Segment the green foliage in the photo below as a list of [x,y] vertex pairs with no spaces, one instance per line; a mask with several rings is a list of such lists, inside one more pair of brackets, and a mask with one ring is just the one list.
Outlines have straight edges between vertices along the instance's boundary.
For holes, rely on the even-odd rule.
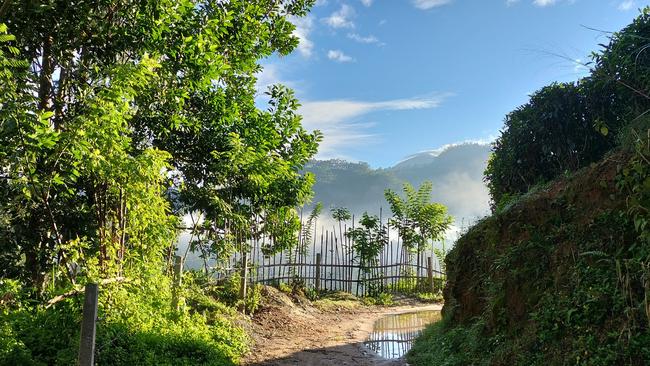
[[335,207],[330,210],[332,211],[331,212],[332,218],[339,222],[344,222],[351,219],[351,215],[350,210],[344,207]]
[[[100,291],[99,322],[97,326],[97,364],[116,365],[189,365],[198,363],[209,365],[235,365],[239,356],[247,349],[248,341],[242,329],[233,322],[234,312],[212,299],[213,306],[197,305],[190,301],[190,306],[180,313],[173,311],[170,305],[171,286],[168,280],[158,275],[146,282],[104,286]],[[81,315],[81,297],[67,300],[47,309],[37,305],[25,307],[26,301],[17,298],[0,313],[0,322],[6,330],[0,337],[0,364],[49,365],[67,365],[76,363]],[[193,288],[192,294],[200,294],[195,284],[189,281],[186,290]]]
[[416,295],[419,300],[425,302],[435,303],[439,303],[443,302],[442,289],[440,286],[437,286],[437,292],[421,292]]
[[364,212],[359,222],[359,227],[348,229],[345,235],[351,239],[354,247],[354,252],[356,256],[354,259],[359,263],[363,281],[365,285],[370,287],[369,293],[373,293],[375,289],[376,285],[372,283],[368,282],[372,272],[372,266],[378,265],[378,256],[388,241],[387,227],[379,222],[379,217]]
[[[421,294],[423,297],[436,296],[440,297],[445,284],[445,277],[433,277],[433,293],[431,293],[432,288],[430,283],[427,279],[407,278],[402,279],[388,285],[387,289],[394,293],[398,293],[415,296],[419,298]],[[414,276],[413,272],[408,273],[402,273],[405,275]]]
[[[627,213],[633,221],[635,230],[640,234],[640,240],[647,245],[650,245],[650,127],[647,130],[638,132],[632,131],[636,138],[633,144],[633,157],[629,165],[622,169],[617,181],[617,187],[628,195],[627,205],[628,211]],[[650,250],[647,255],[650,257]]]
[[408,353],[406,358],[410,365],[438,365],[442,366],[481,365],[490,365],[489,358],[480,356],[482,351],[489,351],[485,348],[485,342],[482,341],[483,323],[479,322],[474,323],[471,327],[465,328],[449,328],[448,321],[444,318],[440,321],[428,326],[420,337],[416,341],[411,349]]
[[613,33],[608,44],[604,45],[602,51],[592,54],[593,64],[591,75],[585,80],[588,102],[592,114],[596,117],[596,121],[615,135],[625,126],[647,113],[650,106],[650,56],[647,51],[650,44],[650,7],[644,7],[633,22],[620,31]]
[[355,256],[354,260],[356,260],[360,267],[360,278],[364,286],[368,287],[366,292],[372,296],[376,294],[379,290],[379,286],[376,282],[371,280],[373,272],[373,266],[378,265],[378,256],[381,252],[388,242],[388,236],[387,227],[380,222],[378,217],[364,212],[359,222],[359,226],[355,228],[349,228],[345,235],[351,239],[354,250]]
[[386,226],[381,224],[378,217],[373,215],[368,215],[368,213],[364,213],[359,222],[359,227],[349,229],[346,235],[352,239],[357,259],[362,267],[367,269],[367,267],[376,264],[377,259],[379,254],[388,241]]
[[392,294],[384,292],[378,292],[371,296],[363,297],[361,300],[364,305],[369,305],[390,306],[394,303]]
[[[193,212],[205,218],[195,228],[201,233],[191,245],[205,251],[205,258],[225,255],[265,232],[278,239],[271,253],[291,247],[300,224],[294,209],[310,198],[313,176],[300,173],[303,166],[316,152],[321,133],[308,133],[301,125],[297,100],[291,90],[279,85],[269,87],[267,109],[256,106],[256,75],[262,69],[258,61],[275,53],[286,56],[298,43],[290,18],[306,15],[314,0],[206,1],[189,0],[76,2],[62,1],[32,2],[6,1],[0,16],[0,78],[0,296],[0,364],[73,364],[76,357],[80,312],[79,296],[45,308],[43,300],[103,279],[119,280],[100,289],[100,323],[98,327],[98,364],[121,365],[195,364],[234,365],[245,348],[242,330],[226,319],[234,316],[217,303],[213,289],[197,286],[198,276],[189,275],[184,289],[177,289],[186,301],[180,312],[172,308],[170,265],[180,216]],[[260,291],[254,287],[242,306],[250,311],[258,307]]]
[[308,287],[304,289],[304,293],[305,297],[311,301],[314,301],[318,299],[320,295],[316,289],[312,287]]
[[650,108],[650,80],[648,71],[650,67],[650,56],[647,51],[650,37],[650,7],[646,7],[629,26],[611,36],[609,43],[600,51],[592,54],[593,67],[589,76],[576,83],[554,83],[541,89],[533,94],[528,102],[507,115],[505,119],[505,127],[493,147],[493,154],[490,159],[485,174],[495,210],[506,205],[512,197],[526,192],[536,184],[547,182],[567,172],[572,172],[599,160],[616,145],[619,136],[626,127],[644,116]]
[[280,284],[279,282],[278,288],[280,291],[288,295],[292,294],[293,292],[293,287],[286,283],[282,282]]
[[[12,222],[1,221],[0,232],[11,238],[6,244],[11,262],[5,265],[33,283],[40,293],[48,273],[70,282],[77,282],[75,253],[93,254],[102,277],[123,271],[127,257],[142,254],[130,250],[134,243],[146,241],[149,250],[157,239],[175,235],[150,222],[145,230],[136,226],[152,220],[165,221],[172,213],[201,212],[206,217],[203,241],[211,253],[222,253],[222,244],[239,243],[262,230],[273,231],[274,220],[264,221],[268,212],[282,211],[295,219],[295,207],[309,198],[313,176],[298,173],[305,162],[315,154],[320,134],[307,132],[302,128],[293,91],[279,85],[270,87],[268,109],[262,111],[255,106],[255,74],[260,71],[258,60],[275,52],[286,54],[298,44],[288,17],[305,15],[313,1],[257,1],[201,2],[186,0],[180,2],[152,1],[117,6],[110,2],[70,6],[66,1],[43,5],[7,5],[0,19],[15,37],[5,34],[0,41],[13,43],[2,49],[3,74],[11,93],[7,93],[0,135],[0,162],[4,175],[0,193]],[[24,269],[17,263],[20,256],[26,256]],[[79,249],[67,250],[73,241]],[[33,66],[20,72],[14,70],[28,65]],[[174,205],[159,201],[161,197]]]
[[[171,309],[171,286],[161,278],[147,286],[139,286],[135,289],[122,286],[103,295],[106,298],[100,311],[100,317],[106,326],[98,328],[97,348],[99,349],[98,363],[117,365],[140,364],[146,365],[169,364],[188,364],[235,365],[238,358],[246,349],[248,343],[244,331],[233,322],[234,315],[232,310],[216,307],[198,309],[189,306],[179,313]],[[199,293],[192,282],[187,281],[186,288],[194,287],[194,293]],[[161,291],[161,284],[165,288],[170,290]]]
[[[311,242],[314,229],[315,229],[315,224],[318,217],[322,211],[322,203],[318,202],[313,208],[307,219],[305,223],[302,227],[302,232],[301,239],[304,246]],[[307,249],[305,247],[300,249],[304,250],[303,251]]]
[[440,264],[440,269],[443,274],[446,273],[446,267],[445,260],[448,254],[450,249],[446,248],[445,246],[445,242],[446,241],[442,240],[442,247],[440,248],[433,247],[433,252],[437,259]]
[[247,293],[245,299],[240,298],[241,274],[238,272],[233,273],[222,282],[217,284],[213,283],[210,277],[203,272],[195,271],[191,271],[187,273],[192,278],[195,285],[186,291],[185,295],[190,306],[200,310],[218,310],[222,311],[228,308],[236,308],[241,310],[248,314],[253,314],[260,306],[262,299],[262,285],[256,284],[248,287]]
[[574,171],[592,162],[599,160],[613,145],[612,135],[605,136],[593,127],[595,118],[590,112],[584,92],[585,86],[579,83],[554,83],[539,90],[530,96],[530,101],[507,115],[505,119],[505,127],[500,136],[495,142],[485,175],[494,204],[498,207],[504,206],[514,195],[525,193],[536,184],[547,182],[567,171]]
[[425,182],[416,190],[408,183],[404,184],[403,189],[405,197],[400,197],[397,193],[390,190],[385,190],[385,197],[389,204],[393,213],[394,217],[389,220],[389,225],[398,230],[399,235],[405,248],[419,253],[424,251],[429,240],[440,240],[452,222],[452,218],[447,213],[446,207],[441,204],[429,202],[431,201],[432,182]]

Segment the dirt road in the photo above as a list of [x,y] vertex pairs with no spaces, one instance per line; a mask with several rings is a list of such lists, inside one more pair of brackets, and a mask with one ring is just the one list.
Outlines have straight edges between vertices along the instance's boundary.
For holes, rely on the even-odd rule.
[[394,307],[366,307],[352,308],[338,307],[334,304],[324,309],[305,304],[294,304],[291,300],[277,299],[277,304],[265,307],[253,317],[251,332],[255,342],[252,351],[244,361],[243,365],[354,365],[369,366],[373,365],[386,366],[407,365],[403,360],[385,360],[378,357],[364,346],[363,342],[371,331],[375,321],[385,315],[424,310],[440,310],[441,305],[409,305]]

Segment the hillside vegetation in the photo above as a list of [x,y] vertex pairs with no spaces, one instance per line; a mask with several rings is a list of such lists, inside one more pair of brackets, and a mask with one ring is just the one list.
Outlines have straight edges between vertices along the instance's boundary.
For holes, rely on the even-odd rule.
[[410,363],[418,365],[648,365],[650,361],[650,121],[644,116],[650,104],[647,94],[650,57],[646,51],[650,38],[650,9],[646,8],[630,26],[612,36],[610,44],[594,56],[595,64],[591,76],[573,85],[552,85],[533,95],[530,102],[507,116],[504,132],[497,141],[486,174],[494,202],[492,215],[482,220],[460,238],[446,260],[448,280],[444,293],[443,321],[430,327],[407,356]]

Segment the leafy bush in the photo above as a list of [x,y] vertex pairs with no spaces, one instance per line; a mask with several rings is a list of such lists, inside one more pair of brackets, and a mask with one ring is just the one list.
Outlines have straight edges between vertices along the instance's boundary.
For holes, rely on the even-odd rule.
[[554,83],[539,90],[531,96],[530,101],[507,115],[505,119],[505,128],[494,144],[493,152],[484,175],[496,207],[502,206],[515,195],[527,192],[530,188],[539,183],[547,182],[567,171],[574,171],[594,161],[598,160],[613,146],[612,137],[605,136],[594,128],[594,117],[589,113],[582,83]]
[[442,291],[437,291],[439,292],[425,292],[419,293],[417,294],[417,298],[421,301],[426,302],[439,303],[443,301]]
[[621,131],[647,113],[650,107],[650,54],[647,50],[650,37],[650,7],[646,7],[630,25],[611,36],[610,41],[601,51],[593,54],[594,66],[589,76],[576,83],[554,83],[535,92],[527,103],[508,114],[505,119],[505,125],[500,137],[495,142],[485,175],[492,199],[494,211],[506,206],[514,196],[524,193],[536,184],[547,182],[567,172],[572,172],[600,159],[615,146]]
[[650,37],[650,7],[645,7],[633,22],[620,31],[611,35],[609,44],[605,45],[602,51],[593,55],[594,66],[590,76],[586,78],[588,106],[600,125],[606,127],[615,134],[650,109],[650,54],[647,49]]
[[289,295],[292,294],[293,290],[293,287],[284,282],[280,282],[278,286],[278,289],[282,292]]
[[[204,294],[191,296],[187,305],[180,313],[171,308],[171,283],[164,276],[156,276],[147,282],[106,285],[100,288],[99,321],[97,327],[96,352],[97,363],[103,365],[235,365],[247,347],[248,341],[243,330],[232,322],[237,314],[230,308]],[[82,307],[82,295],[60,302],[48,309],[38,305],[31,305],[26,298],[15,298],[11,305],[4,305],[0,314],[0,365],[68,365],[76,363]],[[190,280],[186,286],[193,289],[192,293],[197,294],[196,287]],[[0,286],[4,292],[10,286]],[[14,288],[13,293],[20,294],[19,289]]]
[[380,292],[372,296],[363,297],[362,302],[366,305],[376,305],[389,306],[393,304],[393,295],[389,293],[385,292]]

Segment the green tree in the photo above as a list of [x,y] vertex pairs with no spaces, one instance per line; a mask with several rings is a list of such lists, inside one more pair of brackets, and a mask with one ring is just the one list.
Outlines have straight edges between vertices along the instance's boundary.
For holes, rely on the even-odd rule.
[[554,83],[543,88],[531,95],[530,101],[507,115],[505,119],[505,127],[500,136],[494,143],[492,155],[485,173],[485,177],[494,202],[498,203],[504,196],[523,193],[536,184],[546,182],[567,171],[574,171],[600,158],[612,145],[612,139],[594,128],[594,119],[589,111],[584,86],[580,83]]
[[359,222],[359,227],[347,229],[346,236],[352,239],[353,246],[356,256],[355,260],[359,263],[361,280],[364,285],[369,286],[369,292],[371,296],[375,294],[374,292],[378,290],[377,286],[371,281],[372,277],[372,266],[378,265],[378,257],[382,250],[388,242],[388,236],[387,227],[380,222],[378,217],[364,212]]
[[385,196],[393,212],[393,216],[389,221],[390,226],[397,229],[404,248],[411,252],[421,253],[423,251],[430,240],[440,240],[453,221],[451,217],[447,214],[447,210],[445,206],[439,203],[431,202],[432,182],[424,182],[417,190],[407,182],[403,186],[404,197],[391,190],[385,190]]
[[485,173],[485,178],[491,193],[494,208],[504,204],[513,196],[527,192],[534,185],[547,182],[567,172],[572,172],[600,159],[619,143],[626,143],[620,138],[629,134],[630,127],[643,122],[650,109],[650,7],[646,7],[632,23],[620,31],[612,34],[608,43],[599,51],[592,54],[592,68],[589,76],[575,83],[554,83],[541,89],[533,94],[528,102],[507,115],[503,131],[494,144],[493,153]]
[[[301,125],[297,101],[292,91],[279,85],[268,89],[269,107],[260,110],[255,103],[255,84],[260,60],[275,53],[286,56],[299,42],[289,19],[306,15],[314,0],[158,0],[38,1],[6,0],[0,8],[0,56],[0,291],[4,301],[6,288],[10,288],[10,305],[0,304],[0,364],[73,364],[77,346],[79,301],[66,299],[46,310],[41,299],[82,287],[82,283],[112,277],[116,282],[102,287],[99,310],[103,320],[98,335],[98,358],[102,364],[234,364],[244,348],[241,333],[216,311],[206,316],[193,311],[172,311],[168,261],[175,248],[179,217],[189,212],[202,214],[206,255],[219,255],[266,230],[279,239],[280,246],[293,245],[300,225],[294,208],[309,198],[313,176],[300,174],[303,164],[315,154],[321,134],[307,132]],[[188,284],[195,295],[204,293]],[[20,295],[31,299],[20,304]],[[20,352],[20,361],[10,358]]]
[[408,256],[410,262],[413,254],[417,252],[417,263],[420,267],[423,261],[422,252],[434,241],[442,240],[453,221],[452,217],[447,214],[447,208],[439,203],[431,202],[432,182],[424,182],[417,190],[406,182],[403,186],[404,198],[400,197],[397,193],[390,190],[385,190],[385,196],[394,215],[389,221],[390,226],[398,230],[398,234],[402,242],[402,246]]
[[611,34],[609,41],[601,50],[592,54],[593,66],[590,74],[585,80],[589,109],[599,127],[606,128],[609,134],[616,136],[623,128],[643,115],[647,114],[650,108],[650,7],[645,7],[635,19],[627,26],[618,32]]
[[340,231],[338,232],[342,232],[342,222],[344,222],[351,219],[351,217],[352,217],[350,212],[347,208],[343,207],[335,207],[330,210],[332,218],[338,222]]
[[[142,260],[141,253],[161,261],[174,239],[174,216],[197,211],[204,213],[210,247],[216,252],[225,241],[246,239],[262,230],[270,231],[277,212],[296,218],[294,207],[308,199],[313,177],[299,173],[302,166],[315,152],[321,134],[305,132],[295,111],[299,105],[291,91],[278,85],[269,89],[269,109],[261,110],[255,106],[255,74],[260,71],[259,60],[276,52],[286,55],[298,44],[288,17],[305,15],[313,1],[306,0],[212,1],[139,1],[121,0],[72,3],[68,1],[25,2],[4,1],[0,17],[15,36],[13,50],[31,66],[15,79],[14,107],[3,103],[0,164],[6,177],[1,186],[3,201],[11,212],[1,223],[2,237],[11,237],[7,250],[15,254],[7,265],[39,289],[51,274],[74,283],[81,269],[95,261],[101,277],[124,272],[126,260]],[[253,225],[260,216],[267,224]]]

